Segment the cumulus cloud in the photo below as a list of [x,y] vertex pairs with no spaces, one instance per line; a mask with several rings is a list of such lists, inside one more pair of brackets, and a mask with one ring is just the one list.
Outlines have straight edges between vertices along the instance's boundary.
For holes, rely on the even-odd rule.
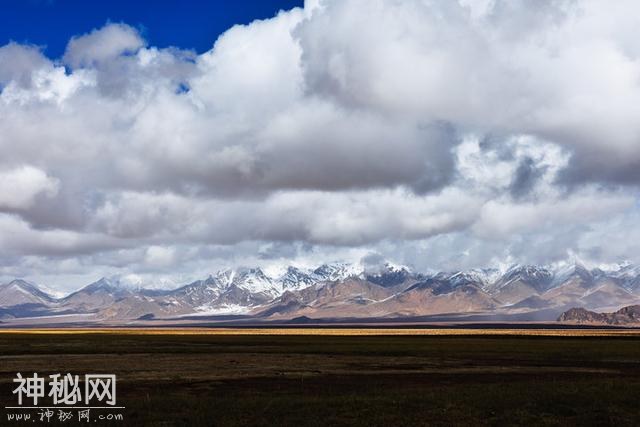
[[128,194],[106,202],[96,213],[92,227],[95,231],[123,238],[138,238],[200,241],[217,244],[231,244],[249,240],[282,241],[303,241],[319,244],[352,245],[371,243],[390,237],[412,239],[418,239],[464,227],[473,222],[477,208],[481,205],[481,200],[452,189],[438,195],[418,196],[403,190],[381,190],[341,193],[310,191],[282,192],[261,200],[196,200],[164,194]]
[[156,246],[150,246],[146,252],[145,259],[145,263],[149,266],[159,268],[163,268],[167,267],[172,266],[175,261],[175,249],[166,247]]
[[[503,1],[475,2],[418,1],[396,2],[376,0],[364,7],[357,1],[329,2],[297,31],[303,51],[305,78],[312,90],[345,105],[375,109],[390,114],[410,115],[421,120],[441,120],[483,131],[533,134],[566,146],[576,152],[571,175],[585,180],[602,179],[637,183],[639,124],[634,118],[640,95],[637,79],[639,71],[637,42],[633,40],[631,29],[638,25],[637,6],[633,1],[621,1],[612,9],[597,1],[545,1],[536,3]],[[606,168],[600,168],[602,160],[611,164]]]
[[[531,203],[512,204],[506,201],[492,200],[484,204],[480,212],[480,216],[474,226],[477,233],[489,239],[504,239],[517,233],[544,232],[551,234],[556,230],[564,226],[579,223],[584,224],[608,218],[609,216],[629,211],[634,208],[635,198],[627,194],[607,194],[587,192],[560,198],[550,197],[543,201]],[[575,220],[580,217],[580,221]]]
[[123,54],[133,54],[145,44],[138,31],[127,25],[123,24],[112,23],[106,25],[87,34],[75,37],[70,40],[63,58],[64,62],[74,68],[95,66],[105,61],[116,58]]
[[44,171],[31,166],[23,166],[21,167],[4,171],[0,171],[0,210],[5,209],[25,209],[31,207],[38,196],[49,197],[53,197],[58,193],[59,181],[56,179],[47,175]]
[[292,258],[325,260],[333,252],[359,258],[372,251],[435,267],[563,257],[570,251],[611,259],[622,256],[602,230],[621,236],[638,210],[637,189],[640,182],[640,123],[637,119],[640,96],[640,47],[636,35],[640,17],[636,2],[622,0],[611,6],[595,0],[506,1],[318,0],[268,19],[233,27],[219,37],[207,53],[149,47],[139,31],[125,23],[111,23],[70,40],[63,58],[46,58],[38,47],[10,43],[0,49],[0,234],[6,272],[48,271],[47,258],[63,259],[72,275],[117,269],[118,274],[147,274],[183,268],[197,273],[218,262],[248,262]]
[[29,87],[31,83],[31,75],[33,71],[48,65],[48,61],[42,54],[38,47],[18,44],[14,42],[11,42],[4,46],[0,47],[0,88],[12,82],[23,87]]
[[74,256],[98,250],[110,249],[119,246],[115,239],[97,234],[57,229],[51,230],[36,230],[27,223],[14,215],[0,214],[0,245],[3,249],[3,256],[18,255],[26,255],[63,256],[67,255]]

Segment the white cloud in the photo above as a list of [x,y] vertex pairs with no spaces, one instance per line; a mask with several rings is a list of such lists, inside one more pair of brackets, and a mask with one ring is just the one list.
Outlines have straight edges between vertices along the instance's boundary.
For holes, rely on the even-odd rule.
[[[21,270],[48,271],[47,257],[65,257],[71,275],[86,277],[87,272],[152,275],[172,268],[202,272],[210,262],[256,262],[255,255],[323,258],[334,251],[361,256],[372,248],[384,254],[399,254],[420,264],[421,256],[441,265],[472,265],[493,260],[561,257],[569,249],[619,258],[620,238],[606,240],[603,230],[621,237],[635,213],[640,171],[638,104],[640,100],[640,44],[636,36],[640,15],[637,2],[622,0],[611,5],[596,1],[451,1],[323,0],[226,31],[205,54],[148,46],[137,30],[123,23],[113,23],[71,39],[63,58],[46,58],[38,47],[10,43],[0,49],[0,211],[0,242],[4,250],[0,262]],[[39,256],[36,265],[21,262]]]
[[120,244],[113,238],[95,233],[84,233],[60,229],[42,230],[34,229],[27,223],[14,215],[0,214],[0,245],[3,249],[3,256],[20,255],[33,255],[76,256],[84,253],[113,248]]
[[136,30],[125,24],[110,23],[85,35],[74,37],[69,41],[63,60],[73,68],[84,67],[90,67],[98,65],[102,62],[116,58],[122,54],[127,53],[134,53],[139,49],[145,45],[144,41],[140,36]]
[[4,171],[0,170],[0,210],[5,209],[26,209],[32,206],[39,195],[46,197],[53,197],[57,194],[59,186],[59,181],[55,178],[49,176],[43,171],[31,166],[24,166]]
[[312,90],[345,105],[376,109],[387,114],[409,115],[424,121],[441,120],[477,130],[534,134],[577,151],[577,167],[589,169],[601,177],[596,168],[602,160],[621,170],[606,176],[610,179],[624,179],[640,161],[637,143],[640,133],[636,107],[640,101],[638,43],[629,34],[640,22],[637,3],[623,0],[611,8],[597,1],[568,1],[514,2],[499,0],[492,2],[473,2],[471,10],[450,1],[421,2],[416,0],[401,2],[375,0],[364,5],[357,1],[327,1],[325,7],[296,30],[302,47],[306,81]]
[[31,73],[35,70],[49,66],[49,62],[36,46],[21,45],[11,41],[7,45],[0,47],[0,88],[11,82],[13,82],[23,87],[29,87],[31,80]]
[[148,266],[156,268],[164,268],[172,266],[175,261],[175,248],[156,246],[152,246],[147,249],[145,257],[145,262]]
[[533,232],[552,235],[554,231],[563,227],[578,224],[588,224],[631,211],[635,203],[635,198],[627,194],[610,194],[590,191],[561,197],[549,197],[542,201],[517,204],[500,200],[491,200],[484,205],[480,213],[478,221],[474,226],[474,231],[483,237],[490,239],[504,239],[516,234]]

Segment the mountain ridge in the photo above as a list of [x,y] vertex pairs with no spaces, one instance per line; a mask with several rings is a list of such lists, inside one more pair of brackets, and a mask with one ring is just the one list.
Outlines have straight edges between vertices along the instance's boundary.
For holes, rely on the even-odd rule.
[[638,326],[640,326],[640,305],[633,305],[624,307],[614,312],[608,313],[600,313],[580,308],[572,308],[561,314],[558,318],[558,322],[573,324],[594,325]]
[[[56,316],[60,313],[76,313],[100,321],[110,319],[129,320],[141,318],[179,318],[185,316],[241,314],[261,319],[287,319],[305,316],[312,318],[349,318],[422,316],[449,313],[471,313],[535,315],[542,311],[559,314],[573,307],[582,307],[592,310],[611,311],[640,302],[640,269],[630,264],[621,265],[618,269],[589,269],[578,263],[554,268],[532,265],[514,265],[503,270],[488,268],[463,271],[422,273],[386,262],[374,268],[358,264],[332,263],[313,268],[285,267],[276,274],[269,275],[259,267],[224,269],[205,278],[171,289],[152,289],[128,285],[118,277],[102,278],[61,298],[56,298],[39,289],[35,284],[17,279],[0,286],[0,309],[11,309],[11,318],[31,317],[35,306],[42,315]],[[19,308],[25,305],[31,308],[21,317]]]

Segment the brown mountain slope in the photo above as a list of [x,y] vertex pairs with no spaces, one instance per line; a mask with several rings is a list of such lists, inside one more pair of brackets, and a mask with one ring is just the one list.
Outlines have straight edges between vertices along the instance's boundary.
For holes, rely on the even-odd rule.
[[373,312],[369,308],[376,303],[390,297],[394,294],[394,290],[354,277],[342,281],[321,283],[297,292],[287,292],[270,304],[255,313],[261,316],[276,318],[284,317],[288,318],[301,316],[318,317],[372,317],[380,315],[377,311]]

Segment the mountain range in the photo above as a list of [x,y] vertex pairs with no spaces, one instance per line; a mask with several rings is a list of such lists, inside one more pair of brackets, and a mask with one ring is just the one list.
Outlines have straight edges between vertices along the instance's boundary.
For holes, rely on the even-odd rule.
[[603,311],[615,311],[622,307],[640,303],[640,267],[624,264],[608,269],[589,269],[578,263],[568,263],[560,268],[530,265],[515,265],[505,269],[477,269],[465,271],[420,273],[403,266],[387,263],[373,269],[357,264],[336,263],[323,265],[314,269],[303,269],[289,266],[276,275],[269,275],[259,268],[226,269],[208,277],[171,290],[136,288],[127,285],[117,277],[103,278],[61,298],[52,297],[35,284],[19,279],[0,285],[0,322],[11,323],[27,320],[34,323],[68,321],[99,322],[207,318],[232,315],[257,320],[286,321],[292,319],[393,319],[429,317],[434,319],[447,317],[485,319],[554,320],[562,313],[574,307]]

